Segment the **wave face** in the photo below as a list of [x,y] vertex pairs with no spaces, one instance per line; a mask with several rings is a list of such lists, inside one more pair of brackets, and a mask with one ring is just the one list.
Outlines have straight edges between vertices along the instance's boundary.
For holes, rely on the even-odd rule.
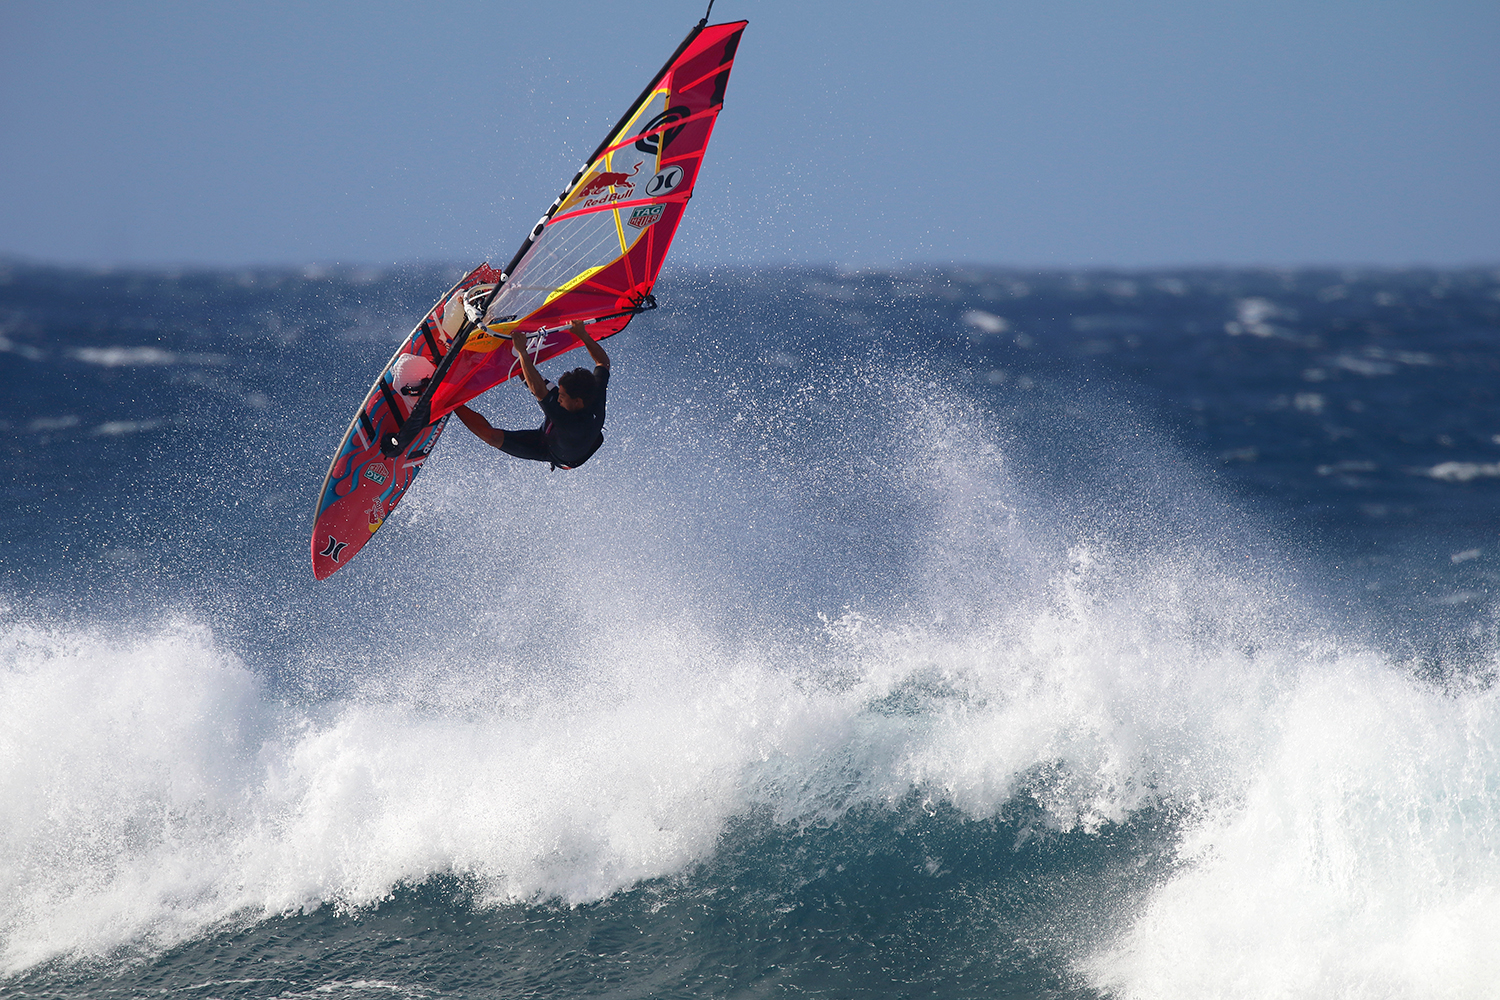
[[[895,995],[1062,997],[1481,997],[1500,979],[1500,731],[1492,589],[1494,476],[1445,476],[1443,467],[1492,465],[1500,418],[1475,358],[1500,324],[1499,279],[1486,273],[1038,275],[983,271],[689,273],[616,342],[608,447],[582,471],[552,474],[497,455],[454,427],[402,506],[354,563],[320,586],[306,567],[306,532],[327,452],[400,326],[450,281],[445,274],[90,276],[11,268],[0,347],[27,374],[8,422],[12,466],[0,627],[0,982],[26,996],[162,991],[220,996]],[[504,386],[479,405],[499,425],[533,422],[525,396]],[[84,283],[118,305],[95,316],[67,301]]]

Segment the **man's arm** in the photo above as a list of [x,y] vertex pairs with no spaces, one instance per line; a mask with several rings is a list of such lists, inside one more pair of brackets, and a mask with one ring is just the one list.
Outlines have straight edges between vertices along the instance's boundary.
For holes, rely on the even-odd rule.
[[513,352],[519,359],[522,369],[523,378],[528,388],[538,400],[544,400],[548,393],[548,387],[546,381],[542,378],[526,348],[526,338],[524,334],[518,332],[512,336],[512,346]]
[[610,365],[610,359],[602,347],[588,334],[586,324],[581,321],[574,321],[571,326],[571,333],[582,342],[596,366],[608,369]]
[[494,447],[500,448],[504,441],[505,434],[503,430],[494,428],[485,418],[465,405],[459,405],[453,411],[465,426],[481,440]]

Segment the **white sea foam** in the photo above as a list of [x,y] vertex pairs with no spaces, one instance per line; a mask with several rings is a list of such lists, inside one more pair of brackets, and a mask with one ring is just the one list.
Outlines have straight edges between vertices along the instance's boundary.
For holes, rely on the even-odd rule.
[[81,421],[77,415],[68,414],[58,417],[41,417],[31,420],[27,426],[28,430],[34,432],[48,432],[68,429],[79,425]]
[[1450,461],[1437,464],[1427,469],[1412,470],[1445,482],[1468,482],[1481,477],[1500,477],[1500,463],[1485,463]]
[[[897,802],[913,791],[989,816],[1024,788],[1040,800],[1055,828],[1093,830],[1154,802],[1198,812],[1181,846],[1185,868],[1121,925],[1120,940],[1082,966],[1121,996],[1481,996],[1495,978],[1495,959],[1500,709],[1492,692],[1435,692],[1366,654],[1286,648],[1253,654],[1205,641],[1172,572],[1108,581],[1108,561],[1078,549],[1044,613],[968,633],[879,626],[852,613],[831,621],[814,671],[788,669],[783,654],[727,651],[702,635],[609,636],[617,679],[595,678],[567,692],[531,689],[479,709],[466,685],[423,689],[423,700],[296,707],[279,702],[203,630],[183,627],[116,643],[11,625],[0,683],[0,792],[5,798],[0,925],[8,971],[59,954],[103,954],[125,945],[164,947],[221,923],[333,903],[354,907],[379,901],[399,883],[451,871],[479,878],[489,899],[588,901],[708,857],[729,818],[761,805],[782,821],[830,820],[855,803]],[[871,711],[871,706],[916,684],[924,700],[912,712]],[[1142,600],[1121,608],[1115,588],[1128,585]]]
[[[852,805],[943,799],[973,817],[991,817],[1024,790],[1055,830],[1099,831],[1153,804],[1184,818],[1180,867],[1136,910],[1115,915],[1113,939],[1072,957],[1095,983],[1125,996],[1481,996],[1493,981],[1500,866],[1500,709],[1493,691],[1421,683],[1306,609],[1281,569],[1268,565],[1208,507],[1180,512],[1192,492],[1149,455],[1133,473],[1131,500],[1064,512],[1031,493],[980,416],[907,377],[887,412],[905,458],[853,466],[918,512],[896,599],[823,610],[823,628],[802,630],[768,588],[745,584],[777,558],[817,559],[796,502],[839,485],[803,475],[783,480],[776,462],[735,441],[747,464],[697,479],[693,494],[660,488],[675,459],[667,449],[650,466],[602,457],[590,472],[608,488],[557,494],[548,480],[506,466],[453,462],[439,487],[421,479],[403,530],[451,568],[400,607],[427,595],[463,605],[463,631],[378,630],[375,666],[342,701],[312,701],[271,690],[207,629],[191,625],[141,627],[120,640],[29,623],[7,610],[0,651],[0,968],[13,972],[50,957],[167,946],[223,924],[322,905],[363,906],[435,873],[465,873],[489,901],[593,900],[710,857],[731,819],[761,809],[781,822],[834,821]],[[586,551],[614,538],[606,559],[539,563],[525,554]],[[386,546],[384,571],[401,575],[404,550]],[[343,645],[324,654],[336,662],[368,655]]]
[[1009,322],[1004,318],[983,310],[969,309],[960,318],[963,323],[973,329],[979,335],[997,335],[1007,332],[1010,328]]
[[1235,796],[1227,796],[1181,843],[1187,870],[1158,891],[1117,945],[1088,962],[1097,982],[1125,997],[1485,997],[1500,979],[1500,769],[1500,704],[1494,690],[1446,695],[1374,662],[1346,659],[1309,674],[1258,711],[1266,749],[1234,777]]
[[92,433],[96,436],[105,436],[116,437],[153,430],[161,426],[162,422],[158,420],[147,420],[137,421],[125,420],[123,421],[107,421],[97,426]]
[[77,347],[70,352],[72,356],[87,363],[109,368],[121,367],[166,366],[179,364],[224,365],[228,360],[225,356],[216,354],[192,354],[173,352],[150,346]]

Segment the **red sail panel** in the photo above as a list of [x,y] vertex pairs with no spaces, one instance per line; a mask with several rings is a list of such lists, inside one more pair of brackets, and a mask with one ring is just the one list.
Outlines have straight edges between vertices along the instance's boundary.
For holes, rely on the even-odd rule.
[[541,362],[580,345],[566,328],[574,320],[594,321],[589,334],[601,340],[625,328],[635,309],[652,291],[696,182],[714,127],[745,21],[698,28],[538,225],[487,309],[483,325],[471,332],[431,396],[431,420],[437,420],[458,405],[520,373],[510,349],[511,333],[527,334],[534,359]]

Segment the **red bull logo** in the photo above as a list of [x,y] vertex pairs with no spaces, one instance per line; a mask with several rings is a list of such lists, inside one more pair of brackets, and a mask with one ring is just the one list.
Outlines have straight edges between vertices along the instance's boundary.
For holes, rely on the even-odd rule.
[[609,188],[615,186],[634,186],[630,179],[638,172],[641,162],[637,162],[634,167],[629,173],[619,172],[603,172],[592,178],[577,191],[575,196],[580,199],[586,199],[605,192]]

